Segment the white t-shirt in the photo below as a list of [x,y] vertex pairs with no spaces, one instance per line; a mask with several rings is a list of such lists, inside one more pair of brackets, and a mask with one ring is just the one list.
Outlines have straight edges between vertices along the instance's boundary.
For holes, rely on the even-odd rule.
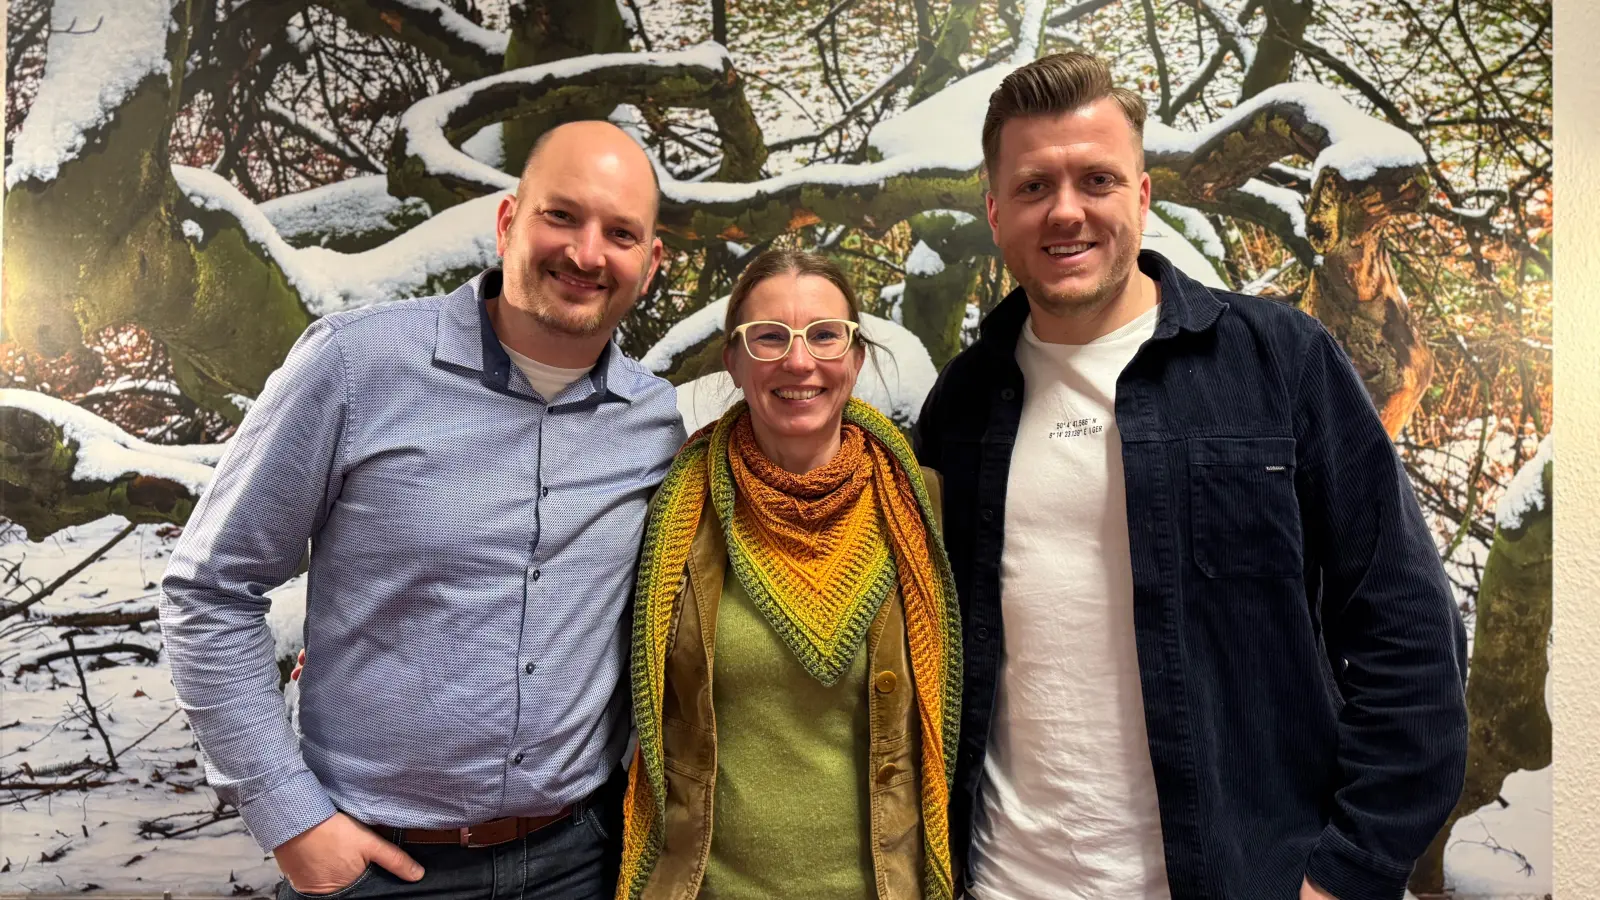
[[514,364],[523,371],[533,389],[548,401],[553,401],[558,394],[571,384],[591,371],[592,366],[574,369],[551,366],[540,362],[517,352],[502,342],[502,346]]
[[1084,346],[1040,342],[1028,320],[1015,353],[1025,379],[1024,405],[1009,471],[1001,581],[1004,645],[998,693],[970,855],[977,900],[1052,900],[1056,898],[1165,900],[1170,898],[1135,648],[1132,577],[1121,443],[1115,417],[1116,380],[1155,328],[1159,311],[1154,308],[1127,325]]

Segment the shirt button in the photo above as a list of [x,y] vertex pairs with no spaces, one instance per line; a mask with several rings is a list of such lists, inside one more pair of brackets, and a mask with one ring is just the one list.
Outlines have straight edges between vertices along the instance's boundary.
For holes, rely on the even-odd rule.
[[535,663],[530,661],[525,664],[524,668],[524,672],[530,675],[534,673],[536,669]]
[[876,676],[875,683],[876,690],[880,693],[884,694],[888,694],[893,692],[896,686],[896,677],[894,673],[890,671],[882,671]]
[[531,574],[532,580],[536,582],[540,579],[540,570],[534,569]]
[[548,497],[549,493],[549,486],[543,486],[540,490],[540,494],[541,498]]
[[523,753],[519,752],[511,758],[512,765],[520,765],[525,758]]

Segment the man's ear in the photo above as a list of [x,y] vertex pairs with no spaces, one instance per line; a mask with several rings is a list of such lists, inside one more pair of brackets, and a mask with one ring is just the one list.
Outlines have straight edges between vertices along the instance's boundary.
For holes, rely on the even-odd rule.
[[650,259],[647,270],[639,285],[639,290],[641,297],[653,280],[664,256],[664,246],[659,237],[653,237],[650,252]]
[[991,229],[992,240],[997,248],[1001,245],[998,233],[998,213],[995,199],[992,190],[985,191],[986,216]]
[[509,241],[509,234],[514,221],[518,202],[516,196],[508,194],[502,198],[497,210],[496,228],[497,255],[504,259]]

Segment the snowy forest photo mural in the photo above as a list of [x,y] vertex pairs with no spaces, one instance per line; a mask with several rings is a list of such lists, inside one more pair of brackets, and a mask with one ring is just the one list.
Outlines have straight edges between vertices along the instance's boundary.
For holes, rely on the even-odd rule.
[[[7,19],[0,503],[0,892],[266,896],[278,870],[205,783],[204,762],[174,698],[155,610],[166,558],[242,416],[308,322],[338,310],[448,290],[495,261],[494,212],[536,136],[560,121],[606,117],[636,136],[658,163],[665,263],[617,337],[623,349],[672,382],[691,431],[733,398],[716,343],[727,292],[747,261],[770,246],[818,249],[846,267],[866,305],[865,331],[890,350],[858,392],[909,427],[939,368],[973,339],[978,322],[1012,287],[984,220],[979,133],[988,95],[1009,71],[1042,54],[1081,48],[1101,55],[1150,105],[1145,144],[1154,200],[1144,241],[1204,283],[1274,298],[1318,317],[1348,351],[1399,451],[1434,533],[1469,631],[1471,744],[1465,795],[1411,881],[1417,896],[1545,898],[1551,891],[1551,751],[1546,689],[1551,632],[1551,8],[1549,0],[115,0],[10,0]],[[305,586],[299,577],[276,591],[269,620],[285,675],[300,645]]]

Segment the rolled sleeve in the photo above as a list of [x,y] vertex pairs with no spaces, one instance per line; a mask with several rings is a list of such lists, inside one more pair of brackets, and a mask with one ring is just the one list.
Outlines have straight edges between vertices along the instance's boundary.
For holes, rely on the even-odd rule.
[[292,578],[340,486],[338,457],[347,405],[343,364],[335,328],[319,321],[304,333],[246,417],[177,544],[162,583],[160,614],[175,691],[205,754],[208,781],[222,799],[237,806],[256,841],[267,851],[333,815],[333,803],[304,762],[295,733],[286,717],[273,636],[265,618],[271,602],[265,593]]

